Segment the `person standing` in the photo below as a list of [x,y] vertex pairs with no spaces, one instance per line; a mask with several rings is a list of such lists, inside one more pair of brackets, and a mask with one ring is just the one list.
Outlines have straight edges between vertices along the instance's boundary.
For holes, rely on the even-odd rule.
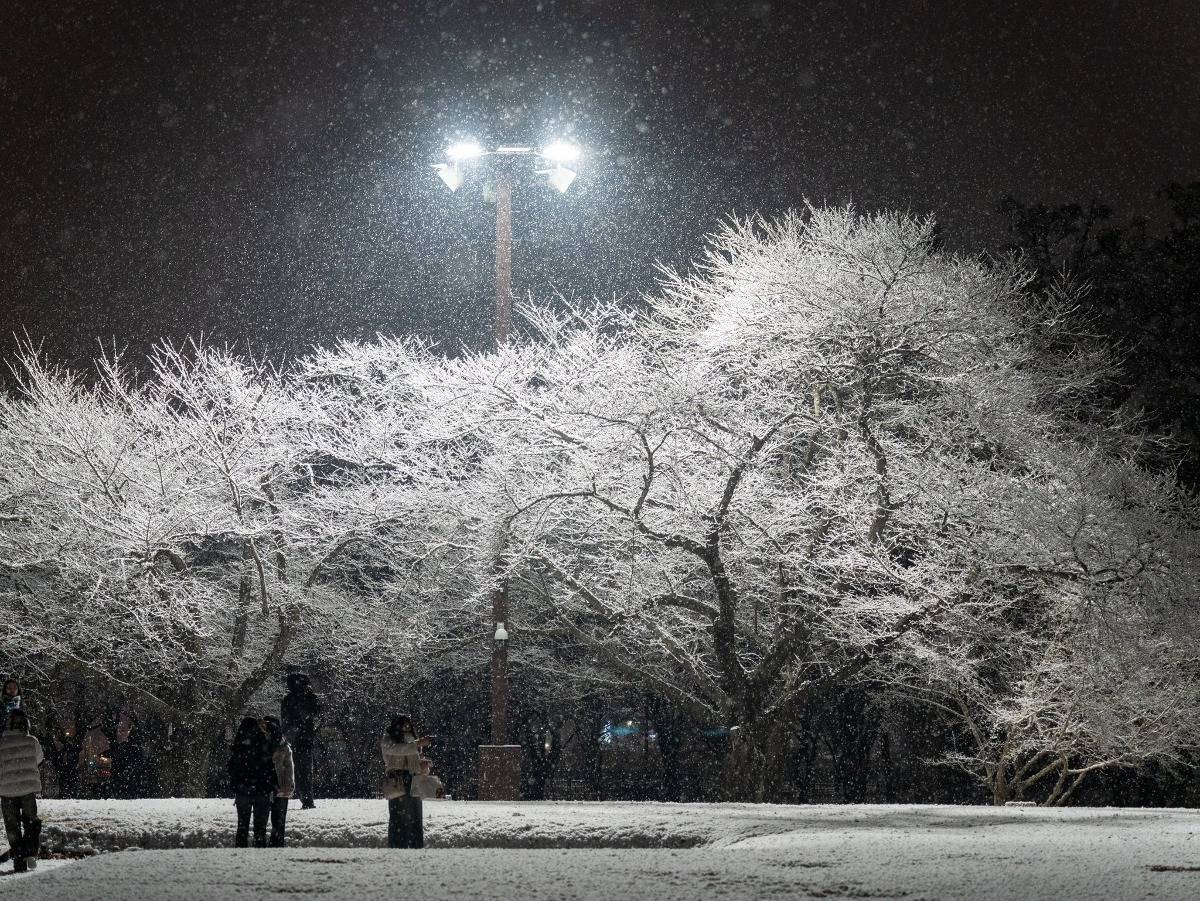
[[38,817],[36,796],[42,789],[39,767],[44,757],[41,745],[37,738],[29,734],[29,723],[25,712],[18,708],[8,715],[7,728],[0,737],[0,807],[16,873],[36,867],[39,849],[41,821]]
[[19,682],[13,678],[9,678],[4,681],[2,694],[0,698],[1,705],[0,710],[0,734],[5,730],[9,716],[13,711],[23,709]]
[[3,712],[6,723],[8,715],[15,710],[23,709],[20,686],[18,680],[10,678],[4,681],[3,692]]
[[431,743],[430,737],[418,737],[411,718],[407,715],[394,715],[381,740],[381,748],[385,769],[385,795],[388,799],[389,818],[388,837],[388,848],[424,848],[422,798],[413,795],[412,778],[421,771],[421,750]]
[[143,736],[137,720],[130,716],[125,724],[118,723],[110,750],[112,781],[112,795],[116,798],[142,798],[150,795],[150,786],[153,780],[153,768],[143,743]]
[[65,727],[59,726],[52,735],[49,750],[50,762],[57,776],[59,798],[73,798],[79,796],[80,782],[79,766],[82,746],[77,725],[73,723]]
[[317,727],[316,719],[322,708],[319,699],[311,687],[309,677],[304,672],[292,672],[285,677],[288,690],[281,702],[281,717],[283,732],[292,748],[294,758],[296,791],[301,801],[302,810],[315,807],[313,788],[313,754]]
[[235,735],[228,765],[230,787],[234,794],[237,817],[237,827],[235,835],[235,847],[248,847],[251,822],[253,819],[254,847],[266,847],[266,830],[276,783],[275,765],[265,728],[265,721],[247,715],[242,721]]
[[276,787],[270,812],[271,832],[269,843],[270,847],[283,847],[285,843],[285,827],[289,801],[295,790],[294,767],[293,752],[283,732],[280,721],[274,717],[265,717],[268,748],[271,748],[276,777]]

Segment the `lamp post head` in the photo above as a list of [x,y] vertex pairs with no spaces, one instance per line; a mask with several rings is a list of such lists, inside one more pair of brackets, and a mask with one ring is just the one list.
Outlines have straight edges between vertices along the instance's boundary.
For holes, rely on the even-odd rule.
[[506,631],[504,622],[498,622],[495,630],[494,639],[497,642],[504,642],[508,640],[509,636],[507,631]]
[[548,161],[558,164],[570,163],[578,160],[582,152],[577,145],[560,139],[551,142],[541,149],[540,155]]
[[447,157],[455,162],[464,162],[478,159],[485,155],[486,151],[477,141],[468,139],[451,144],[446,151]]
[[539,150],[531,146],[517,145],[503,145],[490,150],[471,138],[449,143],[445,151],[448,162],[436,164],[433,168],[439,177],[453,193],[464,183],[467,166],[491,157],[491,166],[498,171],[514,171],[518,158],[529,158],[536,162],[543,161],[550,164],[550,168],[537,169],[537,174],[546,176],[551,186],[565,194],[577,176],[577,172],[567,166],[580,158],[582,151],[578,145],[559,139],[550,142]]
[[456,191],[461,185],[463,180],[461,172],[456,165],[442,163],[433,166],[438,176],[452,192]]
[[566,193],[566,192],[577,176],[576,172],[563,166],[558,166],[551,170],[543,170],[547,176],[550,183],[553,187],[561,193]]

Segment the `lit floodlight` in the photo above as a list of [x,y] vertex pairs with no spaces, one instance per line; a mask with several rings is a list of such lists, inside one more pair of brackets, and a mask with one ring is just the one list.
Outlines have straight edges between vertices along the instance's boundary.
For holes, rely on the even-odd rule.
[[467,140],[454,143],[446,151],[448,157],[455,162],[460,162],[474,160],[479,158],[484,155],[484,149],[479,143],[473,140]]
[[555,140],[542,149],[541,156],[549,161],[560,164],[572,162],[578,159],[581,151],[577,145],[561,140]]
[[576,178],[577,173],[564,167],[560,166],[552,170],[547,170],[546,174],[551,185],[562,193],[565,193]]
[[462,175],[456,166],[444,164],[438,164],[433,167],[440,178],[452,192],[456,191],[461,185],[463,180]]

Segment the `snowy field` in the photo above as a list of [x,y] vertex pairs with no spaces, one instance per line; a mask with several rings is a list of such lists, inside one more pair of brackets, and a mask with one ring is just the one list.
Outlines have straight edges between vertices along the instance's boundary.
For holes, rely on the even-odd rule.
[[288,850],[229,850],[234,812],[228,800],[164,800],[135,802],[44,802],[46,844],[59,851],[142,849],[134,853],[106,854],[0,881],[3,899],[105,899],[160,899],[293,898],[303,893],[328,899],[394,898],[398,892],[427,901],[455,898],[653,898],[657,901],[698,898],[1112,899],[1200,897],[1200,812],[1183,810],[1002,808],[929,806],[816,806],[441,802],[427,804],[427,851],[381,851],[386,810],[382,801],[325,801],[314,811],[291,811]]

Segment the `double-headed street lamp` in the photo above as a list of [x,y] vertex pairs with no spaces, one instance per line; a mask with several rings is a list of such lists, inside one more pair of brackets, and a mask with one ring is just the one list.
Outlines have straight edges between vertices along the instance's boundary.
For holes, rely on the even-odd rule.
[[576,173],[571,167],[580,157],[580,147],[563,140],[556,140],[539,149],[526,146],[501,146],[489,151],[472,139],[451,144],[446,151],[447,161],[433,167],[441,179],[451,191],[456,191],[463,183],[469,171],[477,165],[486,165],[494,179],[496,202],[496,301],[494,336],[498,348],[507,344],[510,330],[512,303],[511,293],[512,193],[515,172],[523,166],[534,165],[536,173],[547,177],[549,184],[564,194],[576,178]]
[[[568,142],[557,139],[539,150],[525,146],[501,146],[489,151],[474,141],[460,141],[449,146],[446,151],[447,161],[433,167],[441,179],[452,192],[461,187],[469,171],[476,166],[487,166],[494,180],[496,205],[496,301],[493,338],[498,349],[507,345],[510,331],[512,304],[511,288],[512,194],[515,173],[521,168],[533,165],[537,174],[546,176],[551,186],[564,194],[577,176],[571,167],[580,157],[580,148]],[[518,800],[520,793],[521,747],[508,743],[507,716],[507,584],[503,580],[493,589],[492,606],[494,632],[491,666],[491,744],[480,746],[479,798],[483,800]],[[497,569],[502,569],[504,536],[497,553]]]

